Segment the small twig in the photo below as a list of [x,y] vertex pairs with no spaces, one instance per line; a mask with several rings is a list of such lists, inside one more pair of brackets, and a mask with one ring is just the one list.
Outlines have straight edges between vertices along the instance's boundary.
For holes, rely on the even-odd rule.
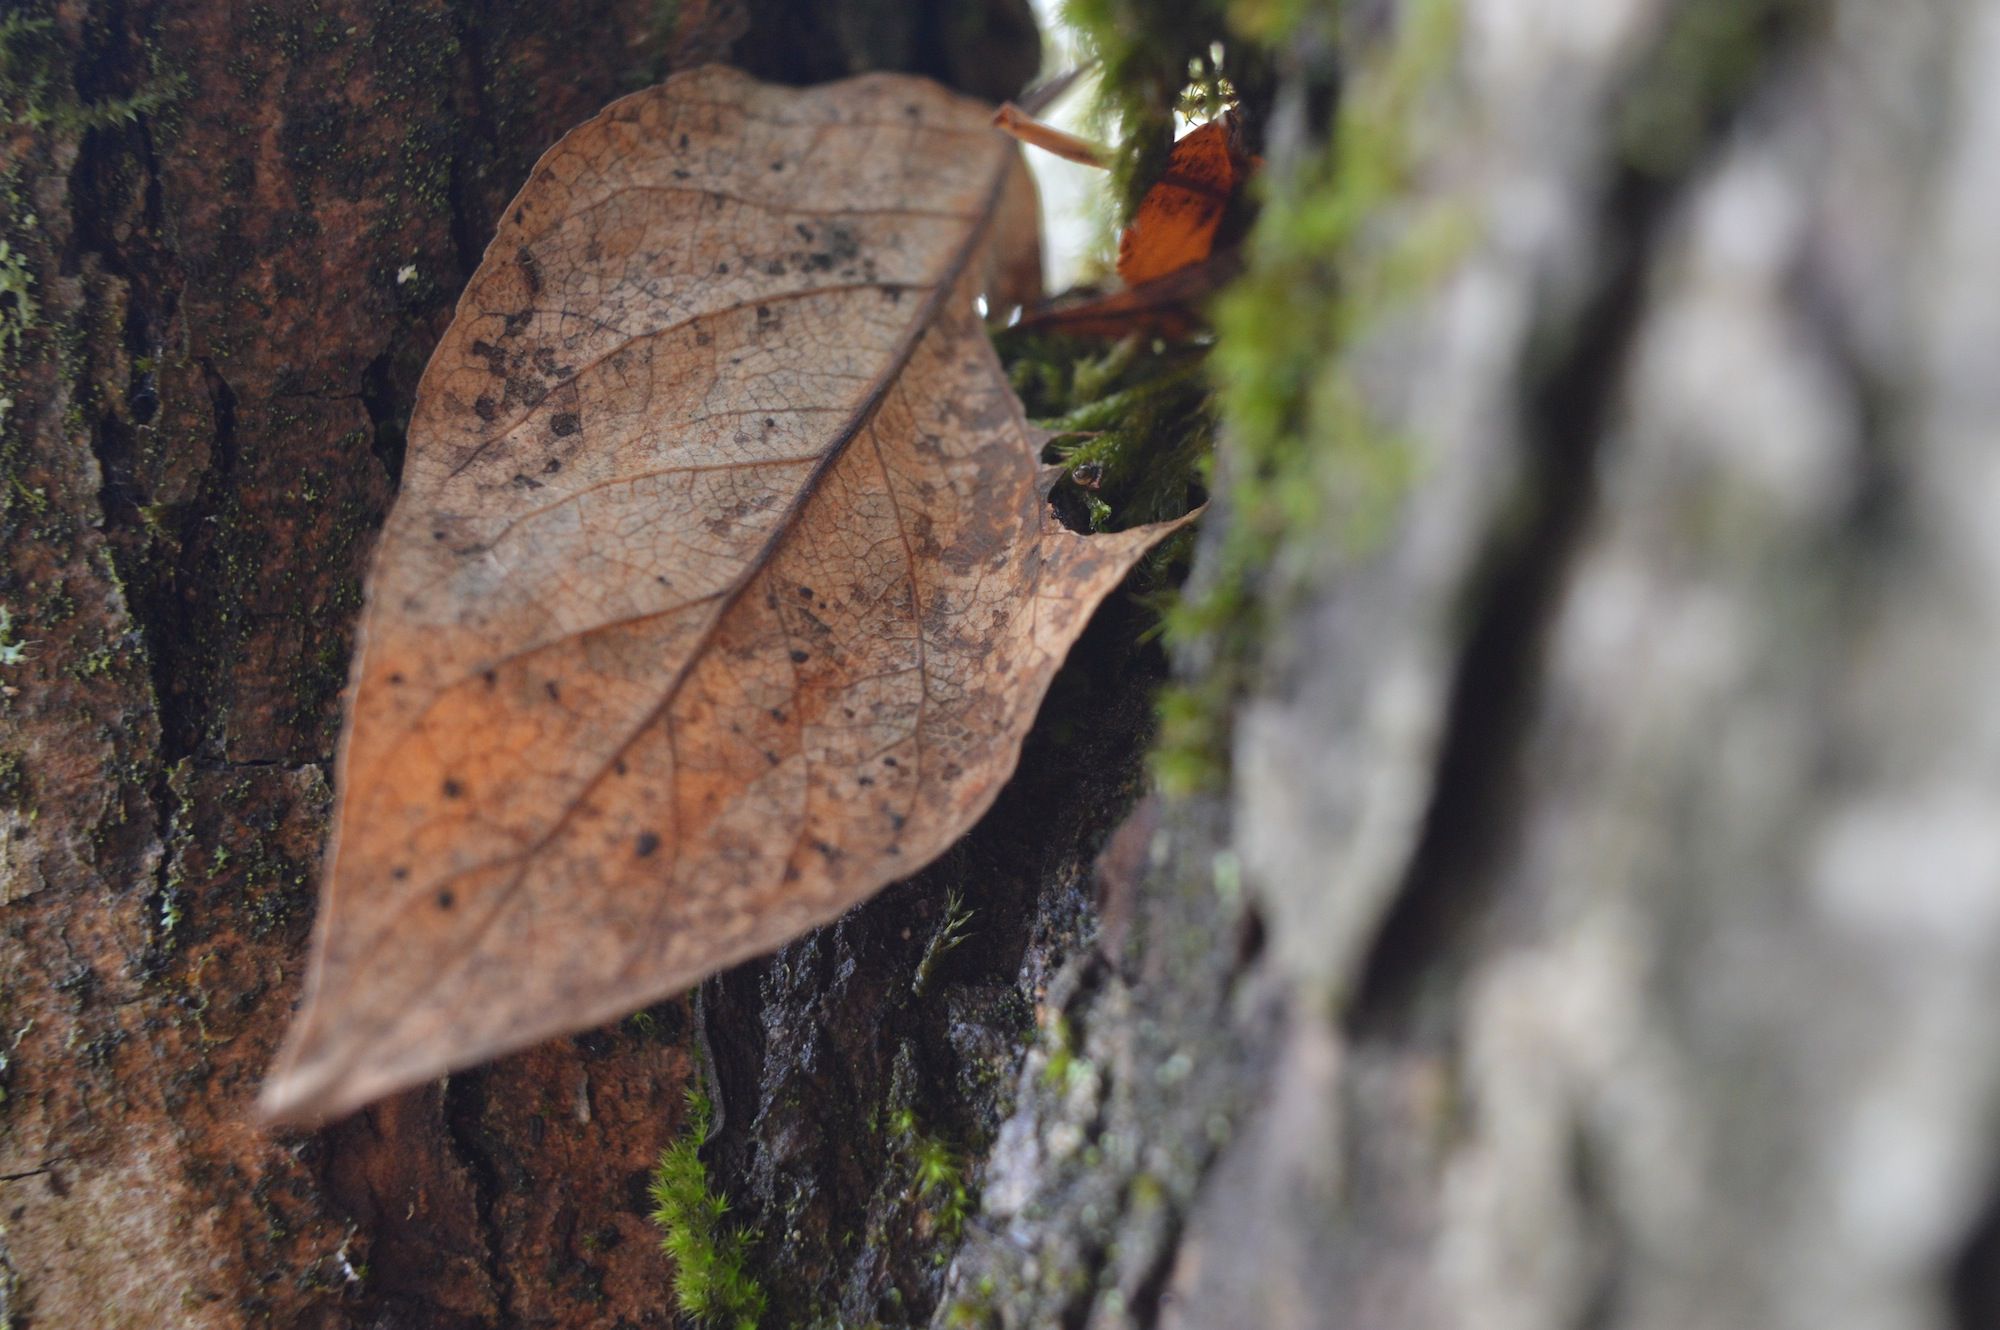
[[1002,104],[994,115],[992,123],[998,128],[1021,141],[1073,162],[1101,169],[1108,168],[1111,155],[1105,148],[1036,119],[1011,102]]
[[1073,86],[1084,75],[1096,66],[1093,60],[1046,79],[1025,90],[1019,98],[1018,107],[1029,116],[1038,116]]

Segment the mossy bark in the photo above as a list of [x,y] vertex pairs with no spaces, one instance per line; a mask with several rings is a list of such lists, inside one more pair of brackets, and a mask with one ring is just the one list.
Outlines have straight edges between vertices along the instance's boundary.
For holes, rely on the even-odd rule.
[[[1135,925],[1175,918],[1183,882],[1251,903],[1266,941],[1197,1003],[1210,946],[1168,986],[1103,984],[1070,1017],[1102,1077],[1082,1116],[1029,1086],[986,1183],[1007,1218],[954,1289],[962,1325],[1328,1327],[1990,1326],[1996,1319],[1999,885],[1992,810],[2000,804],[2000,563],[1995,560],[1994,344],[2000,8],[1974,0],[1883,8],[1849,0],[1629,0],[1575,7],[1408,0],[1308,18],[1275,34],[1285,72],[1247,278],[1223,309],[1225,480],[1200,560],[1229,747],[1228,821],[1210,834],[1170,811]],[[1223,1141],[1190,1204],[1146,1179]],[[1089,1167],[1048,1162],[1081,1123]],[[1204,1082],[1201,1052],[1220,1045],[1238,1061]],[[1173,1235],[1149,1282],[1124,1268]],[[1207,1102],[1209,1136],[1179,1115]]]

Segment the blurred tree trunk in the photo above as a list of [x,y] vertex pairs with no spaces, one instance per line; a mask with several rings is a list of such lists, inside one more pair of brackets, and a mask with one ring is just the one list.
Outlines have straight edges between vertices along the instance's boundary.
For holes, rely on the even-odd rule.
[[[645,1176],[711,1064],[723,1118],[704,1158],[746,1227],[776,1325],[1982,1327],[2000,1323],[1995,1010],[2000,976],[2000,451],[1999,3],[1989,0],[1603,0],[1584,6],[1384,1],[1306,17],[1272,40],[1284,77],[1266,156],[1275,223],[1331,200],[1363,219],[1303,261],[1276,224],[1246,278],[1321,311],[1271,344],[1342,330],[1259,426],[1233,426],[1195,577],[1264,611],[1185,655],[1191,675],[1227,679],[1233,767],[1223,790],[1143,808],[1089,865],[1140,790],[1156,656],[1132,644],[1137,613],[1114,605],[1077,650],[1001,804],[945,861],[825,930],[636,1018],[398,1097],[321,1132],[266,1137],[244,1119],[301,972],[358,580],[395,484],[412,387],[499,210],[547,144],[614,96],[702,58],[795,80],[906,66],[1002,96],[1035,64],[1020,6],[791,1],[123,2],[0,16],[0,709],[0,1311],[18,1327],[671,1325],[671,1273],[645,1215]],[[1336,111],[1396,147],[1366,191],[1323,170]],[[1266,473],[1319,492],[1242,568]]]
[[[1176,884],[1242,885],[1268,941],[1228,982],[1224,1037],[1186,993],[1200,962],[1072,1015],[1103,1087],[1089,1132],[1124,1181],[1048,1165],[1059,1104],[1011,1123],[986,1186],[1018,1223],[979,1254],[1010,1324],[1294,1327],[1982,1328],[2000,1324],[2000,689],[2000,7],[1989,0],[1617,0],[1576,6],[1406,0],[1295,28],[1267,166],[1273,203],[1247,281],[1319,287],[1338,350],[1235,431],[1236,506],[1206,528],[1210,574],[1222,568],[1256,468],[1322,489],[1316,517],[1280,537],[1253,587],[1272,611],[1249,646],[1224,833],[1172,832],[1140,897],[1167,919]],[[1036,1216],[1085,1185],[1117,1216],[1082,1245]],[[1355,135],[1330,179],[1312,106],[1338,82]],[[1317,335],[1285,288],[1264,287],[1285,339]],[[1275,462],[1260,417],[1284,420],[1309,466]],[[1151,1275],[1118,1282],[1136,1238],[1160,1254]],[[1342,236],[1341,251],[1295,262],[1296,235]],[[1191,1198],[1178,1160],[1221,1150]],[[1219,1077],[1202,1069],[1218,1048],[1238,1059]]]

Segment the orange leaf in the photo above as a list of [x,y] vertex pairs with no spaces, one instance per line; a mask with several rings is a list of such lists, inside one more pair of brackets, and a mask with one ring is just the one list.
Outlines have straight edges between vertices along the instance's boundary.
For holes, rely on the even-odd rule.
[[1020,286],[1023,167],[984,109],[911,76],[872,76],[800,92],[711,67],[617,102],[548,152],[508,211],[419,387],[402,487],[370,578],[338,771],[339,798],[306,997],[261,1101],[274,1119],[323,1119],[447,1070],[619,1016],[826,921],[939,854],[991,805],[1052,676],[1092,610],[1170,525],[1086,539],[1053,521],[1030,429],[971,307],[984,283]]
[[1231,199],[1250,169],[1232,132],[1233,117],[1227,115],[1191,130],[1173,145],[1164,174],[1144,194],[1131,223],[1121,232],[1116,272],[1127,285],[1135,287],[1208,259]]

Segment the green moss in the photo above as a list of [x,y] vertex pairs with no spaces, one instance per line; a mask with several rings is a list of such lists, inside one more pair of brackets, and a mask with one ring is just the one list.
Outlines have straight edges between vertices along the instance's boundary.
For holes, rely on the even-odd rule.
[[[1454,45],[1457,12],[1451,0],[1418,0],[1403,12],[1401,28],[1387,47],[1352,70],[1327,148],[1262,183],[1263,208],[1248,242],[1246,275],[1217,301],[1213,373],[1232,450],[1221,484],[1228,520],[1205,587],[1169,613],[1168,634],[1184,644],[1200,643],[1211,664],[1201,676],[1164,696],[1154,770],[1164,790],[1177,795],[1217,785],[1225,777],[1230,707],[1245,686],[1267,628],[1288,604],[1291,585],[1306,566],[1328,558],[1364,559],[1387,534],[1413,477],[1412,449],[1373,421],[1345,356],[1363,334],[1451,263],[1471,234],[1464,215],[1443,207],[1408,216],[1403,204],[1413,172],[1410,120]],[[1326,531],[1338,532],[1339,547],[1329,552],[1320,543]]]
[[960,1156],[944,1141],[938,1137],[916,1136],[910,1146],[916,1194],[920,1200],[928,1197],[933,1207],[931,1213],[936,1236],[948,1243],[957,1240],[970,1209],[971,1197],[965,1178],[965,1165]]
[[745,1268],[747,1248],[755,1236],[726,1224],[728,1201],[712,1188],[699,1152],[712,1126],[712,1105],[705,1095],[691,1089],[686,1096],[689,1114],[684,1133],[662,1153],[648,1192],[653,1203],[652,1220],[663,1232],[661,1247],[675,1264],[675,1302],[682,1313],[703,1325],[728,1325],[734,1330],[755,1330],[766,1309],[766,1294]]
[[1115,530],[1180,516],[1199,503],[1207,484],[1206,468],[1214,440],[1213,397],[1202,367],[1209,348],[1203,339],[1175,342],[1133,335],[1107,348],[1100,342],[1016,330],[996,334],[995,343],[1031,419],[1055,436],[1045,458],[1063,467],[1064,477],[1053,497],[1058,506],[1094,531]]
[[[13,247],[7,239],[0,239],[0,363],[10,360],[18,350],[22,339],[39,321],[39,308],[33,294],[35,281],[27,256]],[[31,215],[24,223],[31,228],[37,222]]]
[[84,103],[77,94],[71,74],[71,58],[53,18],[16,11],[0,18],[0,104],[17,122],[68,137],[129,124],[174,102],[185,91],[185,78],[177,71],[162,73],[155,66],[145,83],[129,95]]
[[920,1205],[930,1217],[932,1237],[941,1243],[933,1258],[940,1262],[948,1258],[950,1246],[956,1242],[973,1205],[973,1194],[968,1184],[965,1156],[941,1136],[923,1132],[915,1111],[906,1105],[890,1112],[887,1130],[897,1158],[907,1171],[908,1196]]
[[939,961],[964,942],[969,935],[965,930],[972,917],[972,911],[964,907],[962,896],[954,889],[947,892],[945,903],[945,918],[929,939],[912,981],[912,995],[921,996],[927,988]]

